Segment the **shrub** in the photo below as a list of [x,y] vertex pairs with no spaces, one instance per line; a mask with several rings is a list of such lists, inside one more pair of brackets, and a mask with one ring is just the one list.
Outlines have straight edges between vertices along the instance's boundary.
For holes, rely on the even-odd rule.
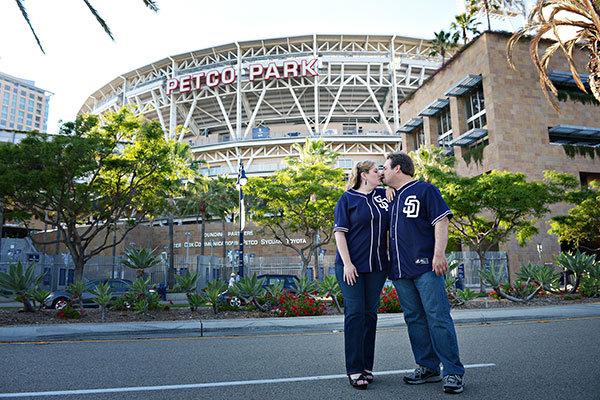
[[321,315],[325,312],[326,308],[325,304],[316,300],[313,296],[307,293],[302,294],[298,293],[294,293],[286,289],[284,289],[278,298],[273,299],[274,303],[272,311],[273,315],[282,317],[299,316],[308,316]]
[[59,319],[79,319],[85,316],[85,311],[75,308],[72,301],[68,301],[66,305],[62,308],[57,310],[57,315]]
[[385,286],[382,291],[379,308],[378,311],[381,313],[398,313],[403,311],[400,305],[396,289],[392,286]]

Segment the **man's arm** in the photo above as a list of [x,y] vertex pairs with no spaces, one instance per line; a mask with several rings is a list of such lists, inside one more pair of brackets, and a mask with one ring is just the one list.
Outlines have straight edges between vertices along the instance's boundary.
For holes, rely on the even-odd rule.
[[448,265],[447,260],[445,254],[446,249],[448,240],[448,233],[449,221],[448,217],[444,217],[444,218],[437,222],[434,227],[435,242],[434,253],[432,264],[433,270],[439,276],[444,275],[448,270]]

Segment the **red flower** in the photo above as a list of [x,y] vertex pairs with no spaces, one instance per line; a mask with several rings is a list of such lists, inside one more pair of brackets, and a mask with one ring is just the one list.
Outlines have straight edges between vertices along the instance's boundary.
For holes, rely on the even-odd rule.
[[173,305],[173,301],[171,300],[169,300],[169,302],[172,306]]
[[169,311],[170,309],[170,307],[169,306],[165,306],[164,309],[165,311]]
[[78,296],[74,295],[73,298],[74,300],[78,298]]

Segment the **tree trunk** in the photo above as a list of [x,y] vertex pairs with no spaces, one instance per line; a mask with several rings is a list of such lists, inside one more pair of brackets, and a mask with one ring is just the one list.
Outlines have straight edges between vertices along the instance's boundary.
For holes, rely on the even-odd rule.
[[205,243],[206,219],[206,211],[203,210],[202,212],[202,216],[201,235],[201,255],[204,256],[205,254]]
[[484,0],[484,6],[486,14],[488,26],[488,30],[491,30],[491,25],[490,21],[489,8],[488,0]]
[[0,254],[1,256],[2,246],[2,240],[3,222],[3,210],[4,204],[1,200],[0,203]]
[[600,47],[599,49],[600,44],[597,44],[595,48],[590,50],[590,60],[588,66],[590,73],[589,80],[588,80],[592,94],[600,103]]
[[[482,271],[483,272],[485,267],[484,266],[484,261],[485,261],[483,253],[482,253],[480,248],[478,248],[477,251],[478,257],[479,255],[480,271]],[[485,289],[485,285],[483,279],[480,279],[480,293],[486,293]]]
[[34,309],[28,296],[26,293],[20,295],[21,302],[23,303],[25,313],[26,312],[35,312],[35,309]]
[[225,264],[225,259],[227,258],[226,249],[226,230],[225,215],[223,215],[222,222],[223,239],[222,240],[223,245],[222,246],[222,253],[223,261]]

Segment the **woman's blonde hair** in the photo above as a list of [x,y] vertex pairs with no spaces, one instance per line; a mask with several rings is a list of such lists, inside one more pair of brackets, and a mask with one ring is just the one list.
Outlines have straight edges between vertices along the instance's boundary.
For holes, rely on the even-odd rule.
[[359,162],[354,165],[349,176],[349,179],[347,184],[346,189],[355,189],[355,190],[359,188],[362,182],[361,175],[362,172],[368,173],[371,169],[376,163],[370,160],[367,160]]

